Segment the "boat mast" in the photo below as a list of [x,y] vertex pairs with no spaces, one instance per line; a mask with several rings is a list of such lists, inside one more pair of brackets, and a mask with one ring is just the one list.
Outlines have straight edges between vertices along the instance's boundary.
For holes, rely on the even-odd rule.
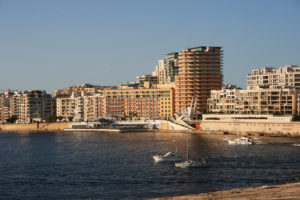
[[189,144],[189,135],[187,130],[187,151],[186,149],[187,155],[187,162],[189,158],[189,156],[188,146]]

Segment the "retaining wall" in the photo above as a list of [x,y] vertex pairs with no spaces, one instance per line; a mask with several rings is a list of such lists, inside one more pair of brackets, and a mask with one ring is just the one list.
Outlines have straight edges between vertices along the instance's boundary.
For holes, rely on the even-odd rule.
[[200,126],[201,130],[208,131],[217,131],[230,132],[240,134],[261,134],[277,136],[300,136],[300,123],[298,122],[291,122],[287,123],[273,122],[235,122],[233,121],[229,122],[225,122],[214,120],[204,120],[206,121],[202,121]]
[[30,123],[32,124],[8,124],[0,125],[0,131],[39,131],[37,130],[46,131],[62,131],[66,128],[69,128],[69,123],[38,123],[40,124],[34,123]]

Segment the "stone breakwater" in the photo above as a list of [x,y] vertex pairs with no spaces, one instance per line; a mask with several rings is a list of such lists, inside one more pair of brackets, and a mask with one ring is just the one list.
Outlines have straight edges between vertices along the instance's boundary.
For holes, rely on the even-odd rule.
[[300,200],[300,183],[291,183],[291,184],[263,186],[255,188],[250,188],[236,189],[206,193],[187,195],[174,197],[160,198],[157,199],[164,200],[186,200],[184,199],[194,200],[245,200],[249,199],[254,200],[264,200],[268,199],[285,200]]
[[6,132],[13,131],[64,131],[65,128],[69,128],[69,123],[32,123],[30,124],[6,124],[0,125],[0,131],[8,131]]

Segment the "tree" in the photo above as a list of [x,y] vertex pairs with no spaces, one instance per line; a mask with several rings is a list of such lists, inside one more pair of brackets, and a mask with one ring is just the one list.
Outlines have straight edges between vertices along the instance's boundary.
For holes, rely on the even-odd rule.
[[18,116],[14,115],[12,116],[6,120],[8,123],[15,123],[17,119],[17,117]]
[[61,121],[65,118],[62,116],[58,116],[57,115],[56,120]]
[[70,122],[72,121],[74,117],[73,116],[69,116],[68,119],[69,123]]

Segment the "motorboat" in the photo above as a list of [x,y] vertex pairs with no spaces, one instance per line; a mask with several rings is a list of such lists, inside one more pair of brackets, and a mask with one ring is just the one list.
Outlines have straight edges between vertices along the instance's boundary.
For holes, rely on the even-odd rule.
[[175,167],[182,168],[196,168],[207,167],[208,165],[208,163],[206,159],[205,160],[203,157],[201,161],[189,160],[183,162],[177,163],[175,163]]
[[161,162],[166,161],[173,162],[180,161],[181,159],[178,155],[178,154],[177,150],[173,152],[169,152],[164,155],[154,155],[153,158],[155,162]]
[[177,163],[175,163],[175,167],[182,168],[194,168],[207,167],[208,165],[208,163],[206,159],[204,158],[203,157],[201,161],[193,160],[189,159],[189,148],[188,131],[187,134],[187,146],[186,144],[187,150],[186,161]]
[[248,145],[255,144],[254,138],[253,140],[251,137],[244,137],[243,135],[243,137],[235,139],[229,140],[231,139],[226,140],[228,141],[228,144],[246,144]]
[[300,147],[300,144],[298,143],[296,143],[291,145],[295,146]]

